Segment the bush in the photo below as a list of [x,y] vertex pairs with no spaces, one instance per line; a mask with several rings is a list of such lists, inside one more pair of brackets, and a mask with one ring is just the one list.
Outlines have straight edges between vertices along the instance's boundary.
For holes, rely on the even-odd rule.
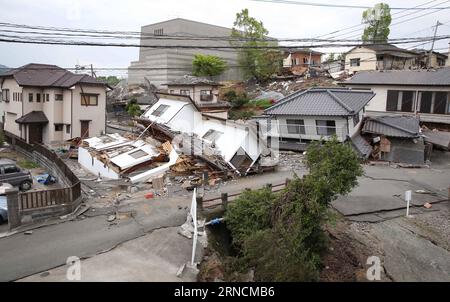
[[229,91],[227,91],[224,95],[224,99],[229,102],[230,102],[232,107],[235,108],[239,108],[249,103],[250,99],[248,97],[246,93],[241,93],[239,94],[235,92],[237,91],[231,90]]
[[232,120],[245,120],[249,119],[255,115],[255,112],[250,110],[251,111],[245,111],[231,110],[229,113],[229,118]]

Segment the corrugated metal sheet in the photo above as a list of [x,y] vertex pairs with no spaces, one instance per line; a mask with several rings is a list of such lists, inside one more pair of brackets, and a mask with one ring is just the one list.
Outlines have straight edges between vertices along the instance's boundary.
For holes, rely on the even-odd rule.
[[304,91],[300,91],[290,95],[283,99],[273,106],[265,110],[265,114],[272,115],[297,115],[332,116],[345,116],[352,115],[360,111],[374,96],[373,92],[368,91],[366,92],[353,91],[346,89],[313,89],[315,88]]
[[384,135],[389,137],[412,138],[419,137],[420,135],[419,131],[420,127],[418,118],[407,116],[401,116],[397,117],[391,116],[384,117],[370,118],[365,121],[362,132],[369,133]]

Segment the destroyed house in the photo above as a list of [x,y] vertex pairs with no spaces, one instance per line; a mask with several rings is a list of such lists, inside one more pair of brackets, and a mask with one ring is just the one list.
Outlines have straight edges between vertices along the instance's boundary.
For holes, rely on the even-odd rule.
[[246,125],[209,115],[203,114],[189,96],[185,96],[166,94],[158,94],[160,98],[158,102],[141,115],[140,122],[153,137],[161,141],[168,140],[174,140],[174,147],[180,152],[197,156],[219,169],[228,169],[243,173],[247,172],[261,156],[261,150],[254,125]]
[[126,138],[117,134],[109,134],[101,137],[93,137],[82,141],[78,151],[78,160],[80,165],[92,173],[102,178],[113,179],[129,178],[133,183],[147,180],[151,177],[162,173],[169,169],[171,165],[175,164],[178,156],[169,143],[155,145],[153,141],[149,142],[143,139]]
[[298,91],[282,99],[276,104],[264,111],[264,115],[260,117],[261,123],[267,123],[266,130],[266,134],[269,140],[278,140],[280,149],[297,150],[305,150],[309,142],[313,140],[327,139],[334,135],[342,142],[358,133],[362,120],[366,104],[375,96],[371,91],[360,91],[347,89],[333,88],[312,88],[305,91]]
[[423,164],[425,160],[425,147],[419,124],[419,120],[411,116],[384,116],[380,117],[367,118],[361,131],[361,134],[366,137],[373,147],[372,156],[373,159],[382,160],[391,162],[411,164]]
[[340,84],[355,89],[366,89],[375,92],[375,97],[371,100],[366,109],[368,116],[381,116],[386,114],[403,116],[408,114],[419,116],[420,122],[432,125],[450,125],[450,68],[447,67],[436,70],[406,71],[360,72],[355,75],[349,80]]
[[2,92],[2,99],[4,114],[4,129],[30,143],[42,143],[47,144],[58,141],[66,140],[76,137],[87,137],[104,133],[106,125],[106,93],[108,86],[104,83],[88,75],[82,74],[76,74],[54,65],[36,64],[29,64],[24,66],[10,70],[0,75],[0,88]]

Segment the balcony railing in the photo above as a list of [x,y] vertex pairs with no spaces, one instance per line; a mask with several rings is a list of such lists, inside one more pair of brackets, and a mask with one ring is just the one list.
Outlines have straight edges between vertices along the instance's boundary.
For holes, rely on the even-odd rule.
[[334,135],[341,141],[345,140],[349,134],[346,126],[317,126],[297,124],[273,123],[268,129],[265,127],[261,127],[262,134],[265,136],[277,137],[294,139],[305,140],[318,140],[322,138],[327,139]]

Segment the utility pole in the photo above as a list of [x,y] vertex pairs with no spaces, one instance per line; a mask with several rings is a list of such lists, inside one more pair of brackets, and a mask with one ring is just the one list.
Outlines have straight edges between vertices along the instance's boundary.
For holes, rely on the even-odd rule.
[[437,22],[435,26],[434,25],[435,29],[434,34],[432,42],[431,49],[430,48],[427,64],[427,69],[429,69],[431,65],[432,52],[433,52],[434,45],[437,33],[437,30],[440,25],[444,25],[438,21]]

